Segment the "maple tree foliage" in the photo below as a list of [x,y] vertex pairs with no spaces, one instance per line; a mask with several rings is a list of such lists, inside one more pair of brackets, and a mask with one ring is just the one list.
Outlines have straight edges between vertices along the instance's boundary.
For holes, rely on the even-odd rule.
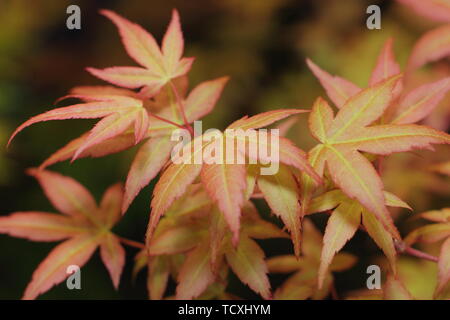
[[[409,83],[414,72],[424,65],[450,55],[450,33],[446,25],[428,32],[415,44],[403,74],[395,58],[393,39],[388,39],[381,50],[365,89],[342,77],[333,76],[308,59],[306,63],[321,84],[337,111],[322,97],[317,98],[308,116],[308,129],[318,143],[306,153],[283,135],[302,114],[310,111],[302,109],[277,109],[235,120],[224,131],[194,132],[193,123],[213,111],[228,81],[228,76],[202,82],[190,90],[187,75],[195,58],[183,57],[184,43],[179,14],[175,9],[160,46],[151,34],[138,25],[109,10],[101,10],[101,14],[111,20],[117,28],[126,52],[139,66],[118,66],[103,68],[86,68],[89,73],[113,85],[75,87],[59,100],[78,99],[81,103],[52,109],[25,122],[12,133],[8,145],[23,128],[40,122],[73,119],[100,119],[91,130],[59,149],[38,167],[27,171],[39,181],[47,197],[60,214],[41,212],[16,212],[0,219],[0,232],[34,241],[65,241],[53,249],[35,271],[22,298],[33,299],[64,280],[69,264],[83,266],[98,248],[114,285],[118,289],[125,262],[124,244],[138,248],[133,271],[134,278],[146,266],[149,299],[232,299],[238,297],[228,291],[229,273],[234,273],[239,280],[264,299],[324,299],[330,296],[337,297],[334,273],[351,269],[359,258],[342,250],[358,230],[367,234],[386,256],[389,266],[383,289],[372,296],[387,299],[414,299],[398,272],[399,255],[404,254],[436,262],[438,270],[434,298],[446,298],[450,282],[450,209],[434,210],[414,215],[434,222],[411,231],[403,240],[389,207],[413,210],[408,204],[385,188],[380,163],[391,154],[421,149],[433,150],[433,145],[450,144],[450,135],[420,123],[433,112],[450,88],[450,76],[411,89]],[[45,169],[58,162],[88,157],[100,157],[125,150],[141,143],[132,163],[124,187],[119,183],[108,188],[99,205],[86,189],[73,179]],[[151,200],[147,233],[142,243],[116,236],[111,229],[125,213],[139,192],[159,175]],[[258,145],[270,149],[273,133],[265,141],[252,134],[232,136],[232,130],[251,133],[279,122],[280,136],[275,136],[279,145],[278,170],[269,176],[261,173],[269,161],[268,155],[251,153],[249,149]],[[293,246],[292,254],[266,257],[260,239],[289,238]],[[441,1],[430,1],[426,6],[422,1],[399,0],[432,19],[447,23],[448,17],[439,10]],[[240,140],[245,148],[237,151],[246,163],[228,163],[225,158],[227,144],[233,143]],[[263,218],[252,201],[257,198],[263,199],[279,221],[272,223]],[[411,247],[420,242],[440,243],[439,258]],[[179,129],[187,131],[191,140],[179,148],[172,135]],[[273,273],[291,273],[279,287],[272,288],[269,277]],[[323,234],[315,225],[311,217],[321,213],[329,216]],[[449,162],[434,163],[428,170],[449,176]],[[191,161],[175,162],[172,156],[178,152]],[[177,283],[174,294],[167,293],[170,278]],[[217,158],[218,162],[200,156],[206,153]]]
[[0,232],[10,234],[11,236],[24,238],[34,241],[65,241],[53,249],[47,257],[36,269],[29,284],[24,293],[23,299],[33,299],[65,279],[67,275],[66,271],[68,266],[73,265],[83,266],[90,258],[97,248],[100,248],[101,258],[107,268],[116,289],[119,284],[120,278],[125,262],[125,251],[117,237],[110,230],[121,217],[120,211],[123,194],[123,189],[120,183],[112,186],[107,189],[98,205],[90,193],[80,184],[71,178],[53,172],[31,169],[27,172],[38,180],[47,197],[53,205],[61,214],[36,211],[28,212],[16,212],[6,217],[0,217]]

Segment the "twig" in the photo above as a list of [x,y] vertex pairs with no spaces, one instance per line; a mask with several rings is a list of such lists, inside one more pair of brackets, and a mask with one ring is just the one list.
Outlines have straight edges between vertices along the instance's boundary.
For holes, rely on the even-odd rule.
[[397,252],[405,254],[419,258],[435,262],[438,262],[438,258],[434,256],[421,251],[413,248],[409,246],[403,242],[397,241],[394,242]]

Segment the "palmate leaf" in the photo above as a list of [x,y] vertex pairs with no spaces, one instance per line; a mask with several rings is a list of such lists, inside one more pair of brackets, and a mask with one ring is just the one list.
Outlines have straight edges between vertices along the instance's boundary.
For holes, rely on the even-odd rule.
[[142,87],[141,94],[146,97],[151,97],[158,93],[164,85],[173,79],[184,75],[189,71],[194,60],[193,58],[182,58],[184,47],[184,42],[180,24],[180,19],[177,11],[173,9],[171,21],[162,42],[162,48],[159,47],[154,37],[138,25],[133,23],[111,11],[107,10],[101,10],[100,13],[109,18],[117,27],[121,36],[122,41],[128,54],[132,58],[144,68],[138,67],[114,67],[103,69],[88,68],[87,70],[95,76],[99,78],[119,86],[133,89]]
[[[396,253],[393,236],[378,220],[375,215],[367,210],[357,201],[350,199],[340,190],[332,190],[313,199],[309,208],[310,213],[322,212],[326,211],[333,210],[327,224],[323,241],[323,247],[321,254],[319,273],[319,287],[322,285],[328,268],[335,254],[341,250],[347,241],[351,239],[361,224],[368,234],[383,251],[388,259],[392,269],[395,273],[396,267]],[[392,194],[384,192],[385,201],[387,206],[401,207],[410,209],[408,205]]]
[[[387,123],[406,124],[415,123],[424,119],[438,106],[450,88],[448,78],[446,78],[433,82],[424,84],[408,92],[404,92],[404,84],[409,78],[410,72],[408,72],[405,81],[398,81],[393,90],[393,98],[389,107],[381,119],[381,123]],[[450,46],[446,42],[448,31],[440,28],[429,32],[418,41],[411,54],[408,66],[407,71],[411,71],[426,63],[441,59],[448,55]],[[352,96],[361,90],[351,82],[345,79],[331,76],[308,59],[307,63],[311,70],[321,83],[331,101],[339,108]],[[393,39],[388,39],[385,43],[378,57],[377,62],[371,74],[368,84],[372,86],[395,75],[400,73],[399,65],[395,59],[393,48]]]
[[[173,130],[180,129],[174,125],[160,120],[152,120],[147,124],[131,127],[117,135],[104,139],[92,141],[90,134],[86,134],[72,141],[44,161],[40,168],[44,168],[57,162],[73,158],[76,154],[78,158],[87,157],[99,157],[124,150],[133,146],[136,142],[136,127],[141,128],[138,139],[148,139],[139,149],[129,171],[125,187],[125,197],[122,207],[122,212],[126,212],[129,206],[141,189],[147,185],[159,172],[167,161],[175,142],[170,139]],[[203,82],[196,86],[184,100],[183,105],[185,109],[187,118],[191,123],[211,112],[218,100],[228,80],[227,76]],[[117,95],[128,97],[137,96],[133,91],[106,86],[97,86],[95,87],[77,87],[71,90],[71,96],[75,96],[87,101]],[[167,98],[165,93],[161,93],[151,107],[158,109],[158,114],[175,123],[182,125],[180,118],[172,110],[174,102]],[[146,107],[141,109],[147,112],[148,101],[138,98],[141,104]],[[135,122],[141,124],[145,123],[138,117]]]
[[[171,132],[178,127],[168,125],[170,130],[163,134],[150,139],[140,148],[132,165],[127,179],[125,197],[122,207],[122,212],[126,211],[129,205],[142,188],[146,185],[156,176],[168,159],[174,142],[170,141]],[[89,156],[98,157],[123,150],[132,146],[136,143],[134,131],[127,130],[112,137],[99,139],[99,135],[86,134],[79,138],[74,140],[46,160],[41,166],[41,169],[56,162],[71,158]],[[185,104],[188,118],[194,121],[210,112],[217,101],[228,78],[219,78],[214,80],[204,82],[197,86],[186,99]],[[119,99],[134,95],[131,91],[109,87],[79,87],[72,90],[72,96],[76,96],[88,101],[100,99]],[[142,106],[144,101],[130,98],[137,102]],[[152,130],[151,125],[145,135],[151,134]],[[29,120],[33,123],[44,118]],[[110,109],[116,106],[112,103]],[[52,111],[56,114],[58,109]],[[144,138],[143,133],[139,137]],[[127,123],[131,120],[128,117]],[[141,110],[146,111],[141,106]]]
[[[151,204],[152,209],[147,234],[147,242],[151,237],[154,229],[160,218],[171,204],[184,193],[186,189],[196,178],[201,173],[201,181],[211,197],[217,204],[221,210],[229,227],[234,233],[234,243],[238,242],[239,214],[244,200],[243,195],[246,188],[246,172],[248,168],[243,165],[235,164],[230,165],[222,161],[223,164],[212,164],[205,162],[202,156],[204,150],[214,143],[227,140],[227,129],[224,134],[215,132],[199,136],[182,148],[183,157],[190,160],[178,164],[173,163],[166,169],[155,187]],[[312,176],[316,183],[320,183],[320,179],[307,162],[304,152],[296,147],[288,140],[284,138],[280,138],[279,152],[280,156],[279,161],[303,171]],[[287,109],[271,111],[249,118],[245,118],[237,121],[228,128],[239,129],[265,126],[296,113],[302,112],[302,110],[291,110]],[[266,142],[250,137],[241,136],[237,134],[235,139],[243,139],[249,144],[257,144],[270,150]],[[214,185],[211,181],[215,181]]]
[[17,212],[5,217],[0,217],[0,232],[9,234],[16,237],[26,238],[35,241],[55,241],[69,239],[53,249],[35,271],[32,278],[25,291],[23,299],[33,299],[63,281],[67,276],[67,267],[71,265],[77,265],[81,267],[88,261],[97,248],[100,248],[101,257],[111,276],[114,286],[118,287],[125,260],[125,253],[118,238],[109,231],[120,218],[120,210],[123,192],[120,184],[114,185],[107,189],[99,207],[95,202],[92,196],[86,189],[73,179],[48,171],[40,171],[33,169],[28,172],[38,179],[47,196],[52,203],[63,215],[41,212]]
[[[127,52],[136,62],[145,67],[111,67],[103,70],[88,68],[91,73],[103,79],[126,88],[142,88],[140,94],[124,89],[107,86],[81,87],[74,88],[66,98],[78,98],[87,102],[67,107],[58,108],[32,118],[20,126],[12,135],[9,142],[24,128],[37,122],[77,118],[103,118],[90,132],[74,140],[51,156],[41,165],[42,169],[59,161],[90,156],[98,157],[124,150],[147,138],[151,138],[141,149],[132,165],[125,188],[125,199],[122,209],[124,213],[139,191],[153,179],[165,164],[170,154],[172,142],[165,143],[173,130],[189,124],[210,112],[216,103],[228,79],[224,77],[204,82],[194,88],[188,96],[184,97],[187,87],[184,75],[188,72],[193,61],[193,58],[182,58],[184,44],[178,12],[174,9],[172,18],[160,48],[153,37],[137,24],[131,22],[108,10],[101,10],[102,14],[111,19],[118,29]],[[158,147],[160,152],[147,152]],[[159,119],[150,120],[153,115]]]
[[348,100],[333,119],[333,110],[324,100],[319,98],[314,105],[310,118],[310,129],[314,137],[322,143],[314,149],[317,171],[321,171],[321,167],[325,161],[331,177],[334,183],[346,193],[349,197],[357,200],[378,218],[382,224],[395,238],[399,239],[399,234],[384,204],[383,185],[379,176],[370,162],[359,151],[382,155],[388,155],[395,152],[409,151],[415,148],[430,148],[431,144],[439,144],[450,143],[450,136],[444,133],[424,126],[412,125],[394,125],[368,126],[382,116],[391,101],[393,90],[397,84],[400,76],[395,76],[362,91]]

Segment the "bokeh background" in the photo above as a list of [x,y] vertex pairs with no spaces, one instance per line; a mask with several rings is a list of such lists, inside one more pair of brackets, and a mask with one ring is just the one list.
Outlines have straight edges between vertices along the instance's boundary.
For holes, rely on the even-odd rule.
[[[108,8],[140,24],[160,40],[169,22],[171,9],[176,7],[180,12],[186,44],[186,56],[197,57],[190,75],[191,86],[202,81],[225,75],[232,77],[215,111],[204,119],[204,127],[223,128],[237,118],[276,108],[293,107],[310,108],[315,97],[326,94],[306,66],[304,58],[309,57],[330,73],[342,75],[364,88],[383,42],[393,36],[398,60],[404,66],[413,44],[423,32],[437,25],[417,15],[395,1],[355,0],[118,0],[98,1],[34,0],[0,0],[0,215],[27,210],[54,211],[43,194],[36,181],[24,174],[26,168],[38,165],[57,149],[90,128],[96,121],[84,120],[58,121],[35,125],[19,135],[7,151],[6,142],[13,129],[30,117],[53,107],[54,101],[75,85],[94,85],[103,83],[83,70],[86,66],[103,67],[134,64],[123,49],[116,29],[111,22],[98,14],[99,8]],[[418,211],[448,205],[450,182],[432,174],[416,171],[432,160],[449,158],[448,150],[441,149],[439,154],[430,153],[396,156],[386,170],[388,190],[402,196]],[[82,290],[68,291],[63,284],[43,295],[46,299],[146,299],[145,273],[132,282],[131,271],[135,249],[127,248],[127,263],[119,290],[115,291],[97,253],[82,270]],[[54,243],[37,243],[0,235],[0,299],[19,299],[35,268],[53,247]],[[99,199],[106,187],[125,178],[136,148],[98,159],[81,159],[72,163],[64,162],[49,168],[79,180]],[[358,234],[345,249],[362,257],[358,265],[350,271],[337,275],[337,286],[345,292],[357,289],[364,285],[366,277],[365,268],[380,253],[366,235]],[[147,222],[152,184],[142,191],[116,230],[120,235],[137,240],[143,239]],[[436,271],[432,264],[406,260],[405,267],[415,282],[416,292],[432,291],[432,277],[416,277],[423,270]],[[306,129],[306,118],[304,115],[287,135],[307,151],[314,143]],[[379,4],[382,10],[382,30],[366,29],[366,7],[371,4]],[[71,4],[80,5],[82,15],[82,30],[66,29],[66,8]],[[447,130],[449,103],[447,98],[427,123],[439,128]],[[288,240],[263,242],[268,256],[293,252]],[[245,287],[233,278],[230,291],[246,298],[256,297]],[[417,222],[407,223],[408,213],[396,212],[403,235]],[[258,201],[257,206],[270,220],[268,206]],[[326,220],[318,216],[314,221],[321,227]],[[449,63],[445,61],[439,67],[445,74]],[[271,277],[272,283],[275,287],[283,278]],[[422,77],[434,77],[426,69]]]

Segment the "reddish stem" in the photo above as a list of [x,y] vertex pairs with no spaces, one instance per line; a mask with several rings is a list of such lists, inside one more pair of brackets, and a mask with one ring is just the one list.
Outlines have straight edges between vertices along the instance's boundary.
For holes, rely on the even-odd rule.
[[402,242],[396,241],[395,240],[395,245],[397,252],[406,254],[419,258],[435,262],[438,262],[438,258],[434,256],[421,251],[413,248]]
[[119,240],[123,243],[130,246],[141,249],[145,249],[146,248],[144,244],[136,241],[121,237],[118,236]]
[[186,129],[185,127],[170,120],[164,118],[152,113],[149,113],[149,115],[157,119],[170,124],[182,129]]
[[186,129],[188,129],[191,135],[194,136],[194,131],[189,122],[187,119],[185,112],[185,107],[183,102],[176,87],[172,81],[169,81],[171,87],[175,95],[180,111]]

